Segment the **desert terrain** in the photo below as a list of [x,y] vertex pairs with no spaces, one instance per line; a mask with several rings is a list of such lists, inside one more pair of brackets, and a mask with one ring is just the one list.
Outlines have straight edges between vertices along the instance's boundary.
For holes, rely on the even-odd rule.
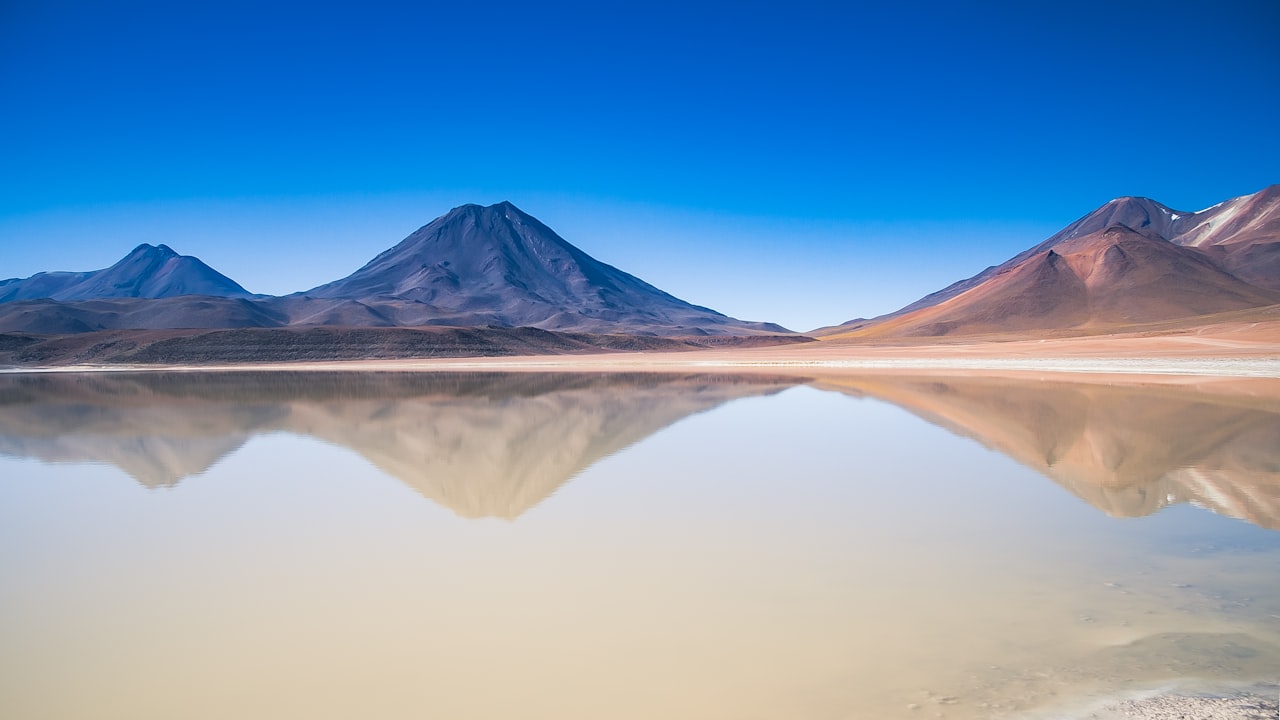
[[[211,332],[120,332],[52,337],[7,335],[9,345],[0,349],[0,363],[29,370],[117,370],[170,368],[284,370],[316,369],[364,371],[383,370],[673,371],[695,369],[849,372],[1041,372],[1268,377],[1280,377],[1280,307],[1222,314],[1210,323],[1161,322],[1117,332],[1091,334],[1043,332],[1029,338],[1022,334],[884,340],[784,338],[671,338],[569,335],[529,329],[433,329],[414,342],[416,331],[404,329],[316,329],[292,334],[293,342],[277,354],[252,339],[253,329]],[[258,331],[279,339],[280,331]],[[310,338],[311,346],[296,342],[299,337]]]

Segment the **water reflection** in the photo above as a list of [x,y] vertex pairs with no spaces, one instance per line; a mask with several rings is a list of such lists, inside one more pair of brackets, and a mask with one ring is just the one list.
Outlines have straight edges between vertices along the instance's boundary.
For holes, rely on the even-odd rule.
[[1042,473],[1093,506],[1113,516],[1133,517],[1149,515],[1171,504],[1188,502],[1271,529],[1280,529],[1280,388],[1273,380],[1210,382],[1202,386],[1113,385],[985,377],[948,379],[889,377],[835,378],[816,383],[826,389],[889,401],[936,425],[978,441]]
[[[269,374],[0,375],[0,451],[52,463],[111,463],[150,486],[182,485],[176,492],[147,492],[97,479],[113,470],[0,461],[0,715],[7,717],[199,718],[254,717],[689,718],[1078,718],[1094,699],[1170,683],[1193,687],[1280,677],[1280,534],[1208,513],[1176,507],[1143,521],[1115,522],[1002,456],[1013,457],[1112,514],[1144,514],[1181,499],[1276,527],[1278,383],[1264,381],[1177,388],[980,379],[714,377],[709,375]],[[386,473],[464,516],[516,517],[580,472],[583,479],[515,523],[465,522],[408,497]],[[991,452],[921,421],[911,413],[1000,452]]]
[[[113,464],[147,487],[166,487],[204,471],[257,435],[281,431],[313,437],[352,449],[426,497],[466,517],[516,518],[595,462],[687,416],[712,409],[734,399],[772,393],[808,380],[803,378],[698,375],[238,373],[140,374],[20,375],[0,377],[0,454],[56,462],[95,462]],[[821,389],[889,401],[932,423],[971,438],[1042,473],[1098,509],[1115,516],[1142,517],[1174,503],[1188,502],[1271,529],[1280,529],[1280,400],[1276,381],[1236,381],[1196,387],[1092,384],[988,377],[948,378],[876,376],[822,378],[811,383]]]
[[316,438],[350,448],[424,496],[466,517],[516,518],[592,464],[684,418],[735,399],[777,392],[800,381],[786,378],[697,375],[266,373],[122,374],[0,376],[0,453],[50,462],[99,462],[114,465],[147,487],[166,487],[205,471],[254,436],[282,431]]

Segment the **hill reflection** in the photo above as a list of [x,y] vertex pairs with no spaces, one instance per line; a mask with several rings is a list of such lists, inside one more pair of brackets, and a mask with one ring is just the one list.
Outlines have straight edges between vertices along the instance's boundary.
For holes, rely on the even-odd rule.
[[945,379],[890,375],[807,378],[719,375],[484,373],[243,373],[97,373],[0,376],[0,454],[57,462],[111,463],[147,487],[166,487],[203,472],[259,434],[286,432],[349,448],[426,497],[466,517],[516,518],[594,463],[682,419],[739,398],[764,395],[807,382],[820,389],[885,400],[1035,469],[1098,509],[1115,516],[1143,516],[1175,503],[1189,502],[1272,529],[1280,527],[1280,380],[1213,382],[1184,386],[1123,385],[983,377]]
[[814,384],[819,387],[858,396],[870,396],[896,404],[927,421],[978,442],[1040,472],[1095,507],[1113,516],[1142,517],[1174,503],[1188,502],[1271,529],[1280,529],[1280,382],[1272,380],[1209,381],[1198,386],[1113,385],[984,377],[947,379],[879,376],[829,379]]
[[256,435],[281,431],[313,437],[350,448],[424,496],[464,516],[515,518],[594,463],[683,418],[740,398],[773,393],[802,381],[784,378],[633,374],[583,374],[184,373],[19,375],[0,377],[0,453],[50,462],[99,462],[114,465],[148,487],[170,486],[203,472]]

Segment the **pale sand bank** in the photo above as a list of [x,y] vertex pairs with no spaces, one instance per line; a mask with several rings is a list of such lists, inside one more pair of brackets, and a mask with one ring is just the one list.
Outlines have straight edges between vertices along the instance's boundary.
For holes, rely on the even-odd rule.
[[1226,377],[1245,378],[1280,378],[1280,357],[986,357],[919,354],[845,356],[766,353],[745,350],[674,353],[615,353],[598,355],[494,357],[458,359],[421,359],[322,361],[220,365],[78,365],[0,369],[0,372],[105,372],[175,370],[226,371],[400,371],[472,372],[479,371],[597,372],[711,372],[763,371],[800,373],[815,372],[879,372],[933,374],[1008,373]]
[[858,373],[969,374],[973,373],[1106,375],[1115,378],[1138,375],[1171,378],[1280,378],[1280,320],[1264,322],[1231,322],[1183,330],[1136,332],[1069,337],[909,338],[883,344],[850,343],[837,340],[763,347],[724,347],[685,351],[663,351],[493,357],[396,359],[173,365],[70,365],[42,368],[15,368],[7,371],[201,370],[488,371],[589,372],[701,372]]

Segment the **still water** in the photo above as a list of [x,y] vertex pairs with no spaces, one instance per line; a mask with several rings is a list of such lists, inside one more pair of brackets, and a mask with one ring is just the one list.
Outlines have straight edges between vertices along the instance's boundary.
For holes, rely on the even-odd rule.
[[992,718],[1081,717],[1109,698],[1170,687],[1208,690],[1280,680],[1280,390],[1269,379],[1167,387],[988,379],[494,374],[227,374],[0,375],[0,717],[13,718]]

